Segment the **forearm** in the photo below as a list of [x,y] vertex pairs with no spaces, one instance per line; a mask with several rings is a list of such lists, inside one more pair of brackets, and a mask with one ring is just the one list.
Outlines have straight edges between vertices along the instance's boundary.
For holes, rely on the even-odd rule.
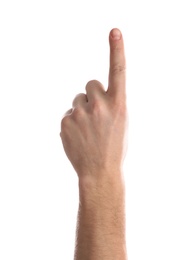
[[110,177],[106,174],[102,179],[97,181],[79,180],[79,191],[80,201],[78,215],[77,230],[75,254],[75,260],[111,260],[109,259],[118,260],[127,260],[125,233],[125,187],[122,175],[121,173],[113,173]]

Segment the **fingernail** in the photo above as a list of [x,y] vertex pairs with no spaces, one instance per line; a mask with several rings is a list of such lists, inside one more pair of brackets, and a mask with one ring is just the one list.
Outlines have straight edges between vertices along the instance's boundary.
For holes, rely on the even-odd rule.
[[121,36],[121,32],[117,29],[113,29],[111,32],[111,36],[113,40],[120,40]]

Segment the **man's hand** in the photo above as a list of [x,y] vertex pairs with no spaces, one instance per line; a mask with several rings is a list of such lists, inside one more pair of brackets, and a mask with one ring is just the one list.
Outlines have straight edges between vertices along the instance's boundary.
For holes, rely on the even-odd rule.
[[128,121],[126,105],[126,97],[125,74],[126,69],[123,39],[118,29],[113,29],[110,33],[109,39],[110,43],[110,61],[109,82],[107,92],[101,83],[95,80],[88,82],[86,86],[86,94],[78,94],[73,101],[72,107],[65,115],[61,123],[61,136],[65,151],[77,173],[79,178],[79,196],[80,194],[77,228],[75,253],[74,260],[109,260],[113,259],[118,260],[127,260],[125,232],[125,188],[123,178],[122,164],[125,157],[127,145],[127,131]]
[[118,29],[113,29],[110,33],[109,37],[110,47],[110,64],[108,88],[106,92],[104,87],[99,81],[95,80],[89,81],[86,86],[86,94],[82,93],[77,95],[73,101],[72,108],[65,115],[61,122],[61,131],[60,135],[63,143],[64,149],[67,155],[78,175],[79,179],[84,179],[89,176],[92,180],[103,177],[101,174],[109,173],[112,174],[121,172],[123,161],[125,157],[127,146],[127,134],[128,118],[126,106],[126,66],[124,48],[124,44],[122,35]]

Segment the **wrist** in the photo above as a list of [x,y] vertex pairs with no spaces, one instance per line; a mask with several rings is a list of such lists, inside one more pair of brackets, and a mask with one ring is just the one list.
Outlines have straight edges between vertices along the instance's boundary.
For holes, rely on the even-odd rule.
[[117,203],[117,201],[124,201],[125,189],[124,176],[122,171],[112,172],[107,173],[109,172],[104,171],[95,175],[97,177],[88,176],[84,176],[86,177],[79,178],[79,191],[80,203],[85,204],[96,203],[108,203],[112,202],[113,203]]
[[79,177],[79,189],[81,192],[85,192],[89,189],[93,189],[106,188],[110,187],[111,188],[117,185],[124,185],[124,177],[123,170],[119,169],[117,170],[100,170],[95,172],[91,172],[86,174],[79,175],[83,177]]

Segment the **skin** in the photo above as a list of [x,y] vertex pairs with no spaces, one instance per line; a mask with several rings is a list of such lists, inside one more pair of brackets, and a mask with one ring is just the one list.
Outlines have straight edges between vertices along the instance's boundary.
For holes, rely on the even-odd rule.
[[126,64],[123,38],[121,32],[115,28],[109,33],[110,53],[110,63],[108,87],[106,91],[104,87],[98,80],[93,80],[88,82],[85,89],[87,94],[81,93],[76,96],[72,103],[72,108],[66,112],[61,122],[61,132],[60,134],[65,152],[76,172],[79,180],[79,205],[76,235],[76,242],[74,260],[127,260],[125,229],[125,187],[123,169],[123,164],[127,149],[128,116],[126,104]]

